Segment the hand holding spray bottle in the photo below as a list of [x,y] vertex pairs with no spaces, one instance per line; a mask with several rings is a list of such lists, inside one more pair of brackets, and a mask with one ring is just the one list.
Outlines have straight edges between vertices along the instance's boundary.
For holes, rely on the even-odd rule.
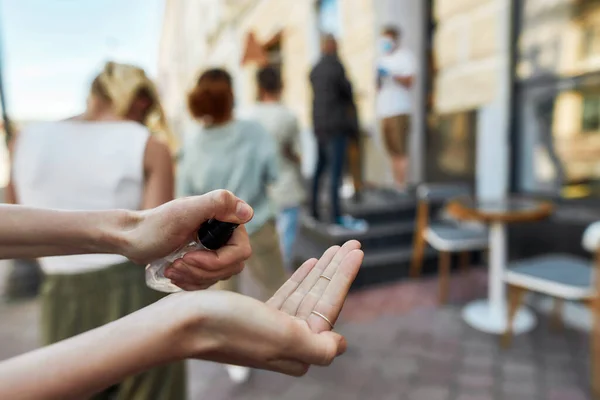
[[212,219],[202,224],[196,233],[196,237],[191,241],[164,258],[154,261],[146,266],[146,280],[147,286],[155,290],[168,293],[180,292],[182,289],[172,283],[169,279],[164,276],[165,269],[175,261],[181,258],[188,252],[202,250],[214,251],[224,246],[230,239],[238,225],[233,223],[224,222]]

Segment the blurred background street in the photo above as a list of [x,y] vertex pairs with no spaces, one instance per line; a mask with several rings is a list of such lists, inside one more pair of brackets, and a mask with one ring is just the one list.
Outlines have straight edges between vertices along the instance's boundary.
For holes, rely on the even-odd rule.
[[[362,242],[365,258],[336,329],[348,338],[348,352],[327,368],[312,368],[306,377],[296,378],[254,370],[247,381],[236,384],[223,365],[188,360],[189,399],[548,400],[591,400],[593,389],[600,397],[600,352],[591,351],[600,341],[600,279],[600,201],[600,0],[92,0],[76,2],[37,0],[0,0],[0,100],[4,116],[0,131],[0,196],[6,202],[54,208],[151,208],[174,197],[202,194],[208,186],[230,188],[230,175],[217,182],[222,170],[241,175],[238,193],[258,193],[260,217],[249,236],[258,253],[276,255],[261,262],[269,268],[293,270],[310,257],[318,257],[328,248],[354,238]],[[41,302],[54,300],[40,295],[40,286],[53,277],[105,271],[127,259],[101,258],[0,261],[0,360],[37,348],[40,343]],[[156,137],[177,167],[159,187],[169,188],[179,181],[177,193],[161,193],[161,202],[147,198],[146,140]],[[240,134],[245,119],[253,119],[269,134],[269,146],[234,141],[236,146],[223,151],[194,141],[213,129],[224,135]],[[278,150],[255,178],[252,167],[235,170],[238,157],[257,154],[271,145]],[[102,126],[107,108],[123,132],[106,127],[103,141],[89,142],[81,126]],[[241,293],[257,296],[261,282],[252,282],[245,270]],[[19,148],[19,141],[42,125],[49,131]],[[100,143],[119,157],[107,158],[88,150]],[[74,167],[70,156],[86,151],[89,158]],[[87,294],[85,289],[69,303],[75,308]],[[126,131],[132,126],[145,128],[143,136]],[[78,129],[63,119],[85,120]],[[265,183],[273,168],[280,175]],[[273,240],[257,240],[267,232]]]

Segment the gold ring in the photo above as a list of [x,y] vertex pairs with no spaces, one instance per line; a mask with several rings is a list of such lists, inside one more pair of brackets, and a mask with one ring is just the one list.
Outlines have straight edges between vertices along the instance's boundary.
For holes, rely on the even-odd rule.
[[320,278],[323,278],[329,281],[333,280],[331,278],[326,276],[322,274],[321,276],[320,274]]
[[334,327],[334,326],[328,318],[322,314],[318,312],[313,310],[311,313],[312,314],[314,314],[322,318],[323,319],[330,325],[331,329],[335,328]]

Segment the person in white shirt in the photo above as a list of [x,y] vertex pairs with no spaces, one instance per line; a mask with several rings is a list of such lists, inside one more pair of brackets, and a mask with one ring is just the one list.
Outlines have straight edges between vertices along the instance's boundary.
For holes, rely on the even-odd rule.
[[301,174],[300,141],[300,131],[298,119],[291,110],[281,103],[281,96],[283,87],[280,73],[275,67],[267,66],[259,70],[257,74],[257,81],[259,102],[246,111],[246,117],[255,120],[261,124],[273,138],[277,145],[278,171],[278,179],[270,188],[269,193],[277,209],[277,224],[283,256],[287,268],[291,268],[292,258],[292,249],[296,237],[300,207],[305,198],[305,190]]
[[386,148],[391,158],[394,180],[399,187],[403,187],[406,183],[407,168],[408,164],[407,153],[408,139],[410,132],[410,116],[412,108],[411,89],[414,82],[416,67],[414,56],[409,50],[401,46],[401,33],[399,29],[394,27],[387,27],[382,30],[381,44],[382,56],[378,59],[377,68],[378,91],[377,98],[377,115],[381,123],[381,130]]
[[[33,124],[21,130],[14,144],[8,201],[26,206],[64,210],[95,211],[115,209],[144,210],[156,207],[174,199],[174,179],[172,151],[177,141],[166,125],[163,111],[154,85],[141,68],[109,61],[91,84],[86,110],[83,114],[66,120]],[[83,254],[38,258],[44,277],[41,293],[41,331],[44,344],[51,344],[99,327],[159,300],[163,295],[146,286],[144,269],[120,254]],[[103,397],[175,400],[184,399],[186,387],[184,363],[172,363],[126,379],[103,393]],[[177,280],[176,272],[172,269],[167,277]]]

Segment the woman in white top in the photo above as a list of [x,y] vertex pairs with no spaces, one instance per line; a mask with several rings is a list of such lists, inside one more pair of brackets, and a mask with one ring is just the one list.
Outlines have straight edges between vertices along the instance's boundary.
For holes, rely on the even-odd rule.
[[[85,114],[67,120],[37,124],[27,127],[20,132],[13,149],[13,166],[9,196],[12,202],[35,207],[71,210],[148,209],[172,200],[174,196],[174,173],[170,145],[174,148],[175,142],[169,134],[154,85],[140,68],[110,62],[93,81]],[[161,294],[146,287],[143,267],[137,266],[123,256],[114,254],[92,254],[40,258],[39,262],[45,275],[42,291],[42,334],[45,345],[56,342],[108,323],[152,303],[160,298]],[[158,368],[129,379],[101,394],[98,398],[177,400],[185,398],[185,372],[183,363]]]

